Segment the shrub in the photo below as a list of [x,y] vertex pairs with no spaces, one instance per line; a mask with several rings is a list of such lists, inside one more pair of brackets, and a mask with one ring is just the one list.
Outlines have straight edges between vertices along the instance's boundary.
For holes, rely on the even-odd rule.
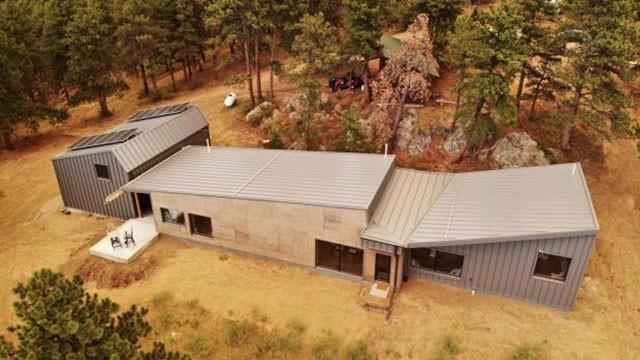
[[233,346],[239,346],[248,341],[249,338],[253,336],[257,333],[257,326],[253,323],[247,320],[235,320],[229,319],[224,321],[223,328],[225,337],[225,341],[228,345]]
[[164,96],[163,97],[163,93],[159,90],[152,90],[150,93],[150,98],[152,102],[156,102],[162,100]]
[[369,360],[374,358],[373,354],[371,353],[367,344],[363,340],[358,340],[347,349],[347,358],[351,360]]
[[542,345],[546,342],[541,342],[537,343],[526,343],[522,345],[515,349],[514,353],[511,355],[510,359],[515,360],[539,360],[543,358],[544,352],[543,346]]
[[291,319],[287,324],[287,328],[292,332],[296,334],[301,334],[305,332],[307,327],[306,326],[303,322],[297,319]]
[[201,334],[195,334],[189,339],[185,345],[185,349],[191,354],[196,355],[200,357],[205,358],[210,356],[212,352],[212,347],[208,337],[204,336]]
[[440,346],[435,354],[434,359],[437,360],[447,360],[454,359],[456,355],[460,353],[461,349],[457,339],[451,336],[447,335],[441,340]]
[[173,296],[172,295],[169,291],[164,291],[162,292],[157,293],[152,297],[151,301],[154,306],[160,306],[165,305],[171,300]]
[[316,360],[334,360],[336,356],[340,351],[342,345],[340,339],[336,336],[329,332],[325,332],[313,345],[311,351],[312,358]]
[[223,261],[227,261],[229,258],[228,254],[222,254],[221,256],[220,254],[219,260]]

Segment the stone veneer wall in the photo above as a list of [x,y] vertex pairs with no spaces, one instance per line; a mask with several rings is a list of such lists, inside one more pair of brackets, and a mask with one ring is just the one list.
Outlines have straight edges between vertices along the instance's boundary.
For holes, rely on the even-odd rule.
[[[307,205],[231,198],[161,193],[151,193],[154,216],[159,233],[215,245],[258,255],[282,260],[306,266],[315,266],[315,240],[319,239],[361,249],[360,235],[367,223],[367,210],[335,208]],[[190,234],[187,213],[205,216],[212,218],[213,238]],[[160,207],[176,209],[185,212],[186,226],[162,223]],[[362,273],[367,274],[373,272],[365,267]]]

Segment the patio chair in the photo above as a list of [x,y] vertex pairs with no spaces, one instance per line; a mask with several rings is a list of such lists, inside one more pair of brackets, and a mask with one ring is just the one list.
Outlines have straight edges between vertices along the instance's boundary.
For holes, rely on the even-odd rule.
[[132,228],[128,231],[124,230],[124,236],[123,234],[124,242],[126,247],[129,247],[129,245],[136,246],[136,244],[133,235],[133,230]]
[[118,247],[121,248],[123,248],[122,242],[120,240],[118,236],[111,236],[110,239],[111,245],[113,250]]

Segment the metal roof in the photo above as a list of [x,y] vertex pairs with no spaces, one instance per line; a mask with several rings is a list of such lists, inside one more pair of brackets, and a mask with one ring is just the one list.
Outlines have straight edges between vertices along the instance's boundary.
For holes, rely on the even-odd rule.
[[85,147],[75,150],[71,148],[54,158],[59,159],[105,152],[112,152],[127,172],[132,170],[198,131],[207,126],[208,122],[197,107],[191,106],[179,113],[170,113],[166,115],[126,123],[95,136],[95,138],[111,138],[113,134],[138,134],[134,137],[130,137],[119,143],[105,142],[89,147]]
[[190,145],[154,168],[125,185],[123,189],[130,192],[160,192],[229,197],[362,209],[368,209],[382,184],[393,166],[394,157],[374,154],[255,149],[245,148],[212,147],[209,153],[206,147]]
[[558,236],[573,236],[589,234],[595,234],[599,228],[591,202],[585,179],[579,163],[474,172],[456,174],[420,222],[408,240],[408,247],[437,246],[525,240]]
[[364,238],[400,245],[405,245],[408,239],[429,209],[435,202],[454,176],[449,173],[435,173],[399,168],[394,171],[380,200],[371,222],[362,234]]

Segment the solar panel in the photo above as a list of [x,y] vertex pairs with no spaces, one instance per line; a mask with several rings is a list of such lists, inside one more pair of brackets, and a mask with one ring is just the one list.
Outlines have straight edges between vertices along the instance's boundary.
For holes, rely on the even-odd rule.
[[140,111],[131,116],[128,121],[131,122],[139,121],[158,117],[172,115],[181,113],[188,109],[190,103],[182,103],[179,104],[163,107],[145,110]]
[[85,137],[80,139],[69,147],[69,150],[77,150],[100,146],[115,144],[124,142],[135,136],[137,133],[137,129],[130,129],[126,130],[105,133],[97,135]]

